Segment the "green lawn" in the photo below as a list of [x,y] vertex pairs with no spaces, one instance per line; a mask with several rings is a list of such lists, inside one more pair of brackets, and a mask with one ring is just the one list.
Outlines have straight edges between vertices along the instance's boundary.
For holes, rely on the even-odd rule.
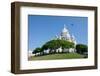
[[52,54],[40,56],[33,56],[28,59],[30,60],[49,60],[62,59],[75,59],[84,58],[84,56],[76,53],[63,53],[59,54]]

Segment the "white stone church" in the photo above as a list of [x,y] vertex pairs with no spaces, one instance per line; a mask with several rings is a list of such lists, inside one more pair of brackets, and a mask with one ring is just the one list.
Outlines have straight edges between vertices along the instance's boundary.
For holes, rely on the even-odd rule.
[[73,42],[76,46],[76,41],[74,35],[71,35],[70,32],[69,32],[67,27],[66,26],[65,24],[64,27],[61,32],[60,36],[58,35],[57,34],[55,39],[68,40],[66,41]]
[[[67,27],[66,26],[65,24],[64,27],[61,32],[60,35],[56,35],[55,39],[59,39],[63,40],[61,39],[66,40],[70,42],[73,42],[75,45],[73,46],[76,46],[77,43],[75,39],[74,35],[71,35],[70,32],[69,32]],[[76,49],[75,48],[71,48],[62,50],[62,47],[58,47],[60,48],[56,49],[56,52],[63,52],[61,51],[66,52],[72,53],[76,52]],[[50,50],[48,49],[49,50],[44,50],[45,53],[49,53]],[[53,49],[52,51],[54,51]]]

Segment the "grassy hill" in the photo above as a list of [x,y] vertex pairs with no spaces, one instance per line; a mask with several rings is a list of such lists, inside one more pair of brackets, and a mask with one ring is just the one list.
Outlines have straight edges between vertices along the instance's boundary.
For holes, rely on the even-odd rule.
[[84,56],[76,53],[63,53],[59,54],[52,54],[40,56],[33,56],[28,59],[30,60],[49,60],[62,59],[75,59],[84,58]]

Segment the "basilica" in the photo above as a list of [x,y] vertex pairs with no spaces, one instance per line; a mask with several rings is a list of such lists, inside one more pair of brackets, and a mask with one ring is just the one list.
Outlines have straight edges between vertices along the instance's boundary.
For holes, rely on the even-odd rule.
[[55,38],[56,39],[66,40],[70,42],[73,42],[76,46],[76,41],[74,35],[70,34],[69,30],[68,29],[64,23],[64,26],[60,34],[61,35],[56,35]]
[[[60,34],[55,36],[54,40],[55,39],[56,40],[57,39],[64,40],[74,43],[74,47],[76,47],[76,45],[77,43],[75,38],[74,35],[70,34],[70,33],[67,27],[66,26],[65,24]],[[61,51],[65,52],[69,53],[67,52],[71,53],[75,53],[76,51],[76,49],[74,48],[70,48],[66,49],[67,48],[63,49],[61,48],[63,47],[58,47],[60,48],[56,49],[56,52],[63,52]],[[45,51],[43,52],[48,54],[50,50],[49,49],[47,50],[43,50]],[[53,49],[52,51],[54,51]]]

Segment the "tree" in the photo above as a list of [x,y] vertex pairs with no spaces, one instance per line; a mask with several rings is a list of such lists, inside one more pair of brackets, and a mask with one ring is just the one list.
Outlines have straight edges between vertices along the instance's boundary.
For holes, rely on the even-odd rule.
[[64,40],[61,40],[61,46],[64,48],[74,48],[74,43]]
[[81,44],[77,44],[76,47],[77,52],[76,50],[76,52],[80,54],[84,54],[88,52],[88,48],[87,45]]
[[[74,43],[64,40],[60,40],[60,45],[64,51],[64,49],[74,48]],[[63,52],[63,51],[62,50],[62,52]]]
[[[50,49],[50,53],[56,53],[56,49],[60,48],[61,46],[63,50],[64,49],[69,48],[74,48],[74,43],[64,40],[56,39],[58,40],[53,40],[49,41],[42,46],[42,50],[45,50]],[[52,51],[53,50],[55,51]]]
[[37,53],[41,52],[41,48],[37,47],[39,48],[36,48],[35,51],[34,49],[32,53],[36,55],[36,53]]
[[[57,48],[59,47],[59,45],[58,41],[54,40],[50,40],[52,41],[49,41],[42,46],[42,50],[45,50],[50,49],[50,53],[55,53]],[[52,51],[53,50],[55,51]]]

